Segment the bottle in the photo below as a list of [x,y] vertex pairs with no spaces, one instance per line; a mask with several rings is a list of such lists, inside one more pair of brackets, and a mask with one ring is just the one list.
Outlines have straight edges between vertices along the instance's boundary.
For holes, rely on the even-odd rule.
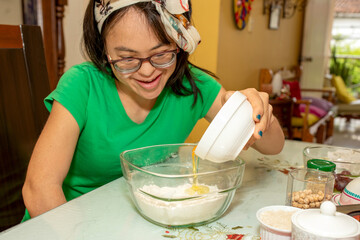
[[311,189],[313,193],[317,193],[318,195],[322,195],[324,196],[323,200],[330,200],[333,193],[334,186],[335,182],[335,174],[336,164],[330,161],[322,159],[312,159],[307,162],[307,172],[305,177],[306,181],[308,181],[307,185],[307,189]]

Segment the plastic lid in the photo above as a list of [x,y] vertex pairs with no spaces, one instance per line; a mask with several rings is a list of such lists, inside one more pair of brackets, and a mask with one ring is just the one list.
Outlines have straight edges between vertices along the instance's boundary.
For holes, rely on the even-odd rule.
[[322,237],[341,238],[357,236],[360,232],[360,223],[354,218],[348,215],[342,213],[336,212],[336,206],[331,201],[326,201],[321,204],[320,209],[312,209],[300,211],[295,213],[292,217],[292,223],[299,228],[306,232],[317,235]]
[[334,172],[336,168],[336,164],[330,161],[321,159],[312,159],[307,162],[307,168],[315,169],[326,172]]

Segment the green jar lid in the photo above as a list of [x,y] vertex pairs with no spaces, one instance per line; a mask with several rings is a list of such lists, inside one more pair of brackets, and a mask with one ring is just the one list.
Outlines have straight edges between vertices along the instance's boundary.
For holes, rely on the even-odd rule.
[[308,160],[307,164],[307,168],[316,169],[321,171],[330,172],[334,172],[336,168],[336,164],[330,161],[321,159],[310,159],[312,160]]

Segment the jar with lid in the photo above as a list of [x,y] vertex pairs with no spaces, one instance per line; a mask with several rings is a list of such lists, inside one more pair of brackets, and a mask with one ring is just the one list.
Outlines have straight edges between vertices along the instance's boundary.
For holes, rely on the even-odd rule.
[[[335,174],[336,164],[330,161],[321,159],[312,159],[307,162],[307,168],[310,169],[314,169],[320,171],[329,175],[329,177],[333,176],[334,178],[334,182],[333,184],[329,183],[326,187],[324,183],[321,182],[327,182],[327,179],[320,176],[318,172],[314,171],[308,171],[308,172],[305,177],[309,182],[307,187],[308,189],[312,189],[312,191],[321,191],[325,192],[326,191],[332,194],[335,182]],[[314,180],[315,182],[319,181],[319,183],[313,184]],[[330,189],[326,189],[325,190],[323,189],[327,187]]]
[[310,209],[306,210],[298,211],[293,214],[291,219],[292,223],[292,234],[291,239],[298,240],[310,239],[315,240],[358,240],[360,235],[360,223],[354,218],[350,216],[336,211],[336,207],[331,201],[326,201],[321,204],[320,209]]
[[308,161],[308,168],[299,169],[295,169],[289,172],[287,188],[286,204],[290,206],[296,207],[304,209],[313,208],[319,208],[321,203],[325,200],[330,200],[332,196],[335,179],[334,173],[335,169],[335,164],[326,160],[317,159],[313,159]]

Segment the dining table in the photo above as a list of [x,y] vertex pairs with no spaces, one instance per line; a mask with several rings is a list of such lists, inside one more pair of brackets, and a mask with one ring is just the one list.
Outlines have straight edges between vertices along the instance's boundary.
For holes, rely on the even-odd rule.
[[245,161],[245,172],[241,186],[237,189],[234,198],[226,212],[219,218],[213,222],[201,226],[182,228],[166,228],[149,222],[140,215],[131,199],[126,180],[122,177],[113,181],[47,212],[15,226],[0,233],[0,240],[21,240],[26,239],[33,240],[92,240],[105,239],[109,240],[154,239],[179,239],[183,240],[192,239],[212,239],[216,240],[225,239],[259,239],[260,225],[256,217],[256,213],[260,208],[271,205],[285,205],[286,197],[288,173],[291,169],[303,167],[303,149],[308,146],[315,146],[320,144],[290,140],[286,140],[282,151],[276,155],[264,155],[251,148],[240,153],[240,157]]

